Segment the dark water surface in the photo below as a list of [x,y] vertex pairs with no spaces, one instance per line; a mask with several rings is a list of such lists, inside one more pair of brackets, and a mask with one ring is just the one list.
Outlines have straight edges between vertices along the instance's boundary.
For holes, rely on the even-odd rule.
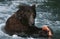
[[[37,27],[42,27],[43,25],[47,25],[51,27],[54,33],[53,38],[54,39],[60,39],[60,21],[56,20],[56,17],[51,14],[53,13],[49,12],[48,11],[45,7],[44,9],[44,6],[40,6],[44,4],[42,2],[44,1],[42,0],[36,0],[38,1],[34,0],[14,0],[10,1],[12,0],[9,1],[5,0],[1,0],[0,5],[0,39],[47,39],[45,38],[31,38],[33,37],[27,38],[29,37],[25,38],[24,38],[16,36],[10,36],[6,34],[2,31],[2,29],[4,26],[7,19],[13,14],[15,13],[13,12],[15,12],[19,9],[16,7],[20,4],[26,4],[31,5],[35,3],[36,5],[36,10],[37,16],[35,20],[35,25],[37,25]],[[54,21],[55,20],[57,21]]]

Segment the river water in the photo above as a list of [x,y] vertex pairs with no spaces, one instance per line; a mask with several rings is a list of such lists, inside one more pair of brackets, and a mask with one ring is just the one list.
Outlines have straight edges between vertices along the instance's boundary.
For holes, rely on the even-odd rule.
[[[60,39],[60,21],[56,20],[58,21],[54,21],[53,19],[57,19],[49,12],[47,11],[49,10],[43,9],[44,8],[38,6],[41,6],[43,3],[42,4],[43,0],[36,0],[38,1],[34,0],[11,0],[13,1],[9,0],[11,1],[4,0],[6,1],[2,0],[0,3],[0,39],[47,39],[45,38],[34,38],[30,37],[28,38],[29,37],[25,38],[19,37],[15,35],[14,36],[10,36],[4,33],[2,28],[3,28],[7,19],[13,14],[15,13],[13,12],[15,12],[19,9],[16,7],[20,4],[28,4],[29,5],[36,4],[36,14],[37,12],[36,16],[37,14],[35,21],[35,25],[38,27],[42,27],[43,25],[47,25],[52,28],[54,34],[52,39]],[[51,19],[52,19],[52,20],[51,21]]]

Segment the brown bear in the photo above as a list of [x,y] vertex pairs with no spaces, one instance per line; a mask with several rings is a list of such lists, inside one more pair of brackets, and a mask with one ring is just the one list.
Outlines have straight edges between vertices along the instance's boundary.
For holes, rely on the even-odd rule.
[[[10,35],[16,34],[16,35],[24,37],[22,36],[30,36],[34,37],[35,35],[35,37],[44,36],[48,36],[48,32],[47,31],[43,31],[42,28],[38,28],[35,26],[35,22],[36,14],[35,5],[30,6],[28,5],[20,5],[19,7],[19,11],[18,9],[16,13],[15,11],[15,15],[14,13],[11,17],[10,16],[6,22],[6,24],[4,28],[6,33]],[[40,33],[45,33],[43,34]]]

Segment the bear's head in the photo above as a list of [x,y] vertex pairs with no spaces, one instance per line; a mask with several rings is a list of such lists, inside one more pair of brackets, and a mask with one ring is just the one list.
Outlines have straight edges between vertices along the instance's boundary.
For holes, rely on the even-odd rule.
[[26,5],[23,5],[19,6],[19,9],[16,14],[17,14],[17,18],[21,21],[21,23],[25,25],[32,26],[35,24],[35,20],[36,14],[35,5],[30,6]]

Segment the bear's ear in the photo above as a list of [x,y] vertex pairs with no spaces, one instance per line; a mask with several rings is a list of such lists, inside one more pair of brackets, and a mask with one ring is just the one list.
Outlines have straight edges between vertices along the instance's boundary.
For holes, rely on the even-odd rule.
[[35,5],[35,4],[31,6],[32,9],[35,13],[36,11],[35,7],[36,9]]
[[34,16],[35,19],[36,15],[36,9],[35,5],[36,4],[32,5],[32,9],[35,15]]
[[36,4],[32,5],[32,9],[36,10],[35,9],[35,5]]

